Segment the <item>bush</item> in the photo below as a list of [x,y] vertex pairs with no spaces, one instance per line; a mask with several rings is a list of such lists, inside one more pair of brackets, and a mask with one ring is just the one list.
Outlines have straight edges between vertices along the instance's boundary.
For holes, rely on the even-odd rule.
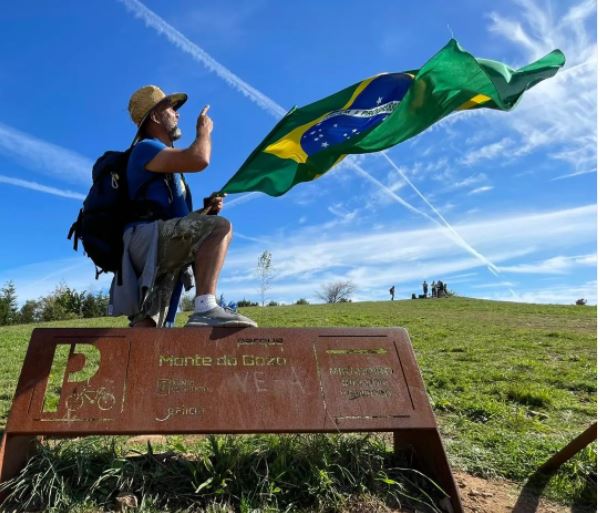
[[271,301],[266,305],[270,307],[276,306],[280,306],[279,305],[276,301],[271,300],[273,301]]
[[238,308],[243,307],[253,307],[258,306],[258,303],[247,300],[245,298],[242,300],[237,302],[237,304]]
[[306,305],[310,304],[309,301],[304,298],[301,298],[297,300],[295,304],[298,305]]
[[39,321],[41,317],[41,306],[39,301],[33,300],[27,300],[20,309],[19,314],[19,322],[25,324]]
[[99,292],[95,295],[88,293],[86,294],[81,305],[81,313],[84,318],[89,318],[106,316],[108,311],[109,297],[101,292]]
[[5,324],[24,323],[107,316],[109,296],[102,292],[92,293],[84,291],[78,292],[63,283],[59,284],[51,293],[36,300],[28,299],[18,310],[16,302],[16,292],[13,282],[8,282],[0,291],[0,325]]
[[97,317],[106,316],[108,307],[109,297],[101,292],[94,294],[87,292],[79,292],[63,284],[59,284],[54,291],[47,296],[41,298],[38,302],[40,320],[47,321]]

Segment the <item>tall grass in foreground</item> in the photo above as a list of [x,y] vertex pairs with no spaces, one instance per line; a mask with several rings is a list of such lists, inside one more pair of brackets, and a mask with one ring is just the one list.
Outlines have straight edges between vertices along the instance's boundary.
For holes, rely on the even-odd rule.
[[417,471],[397,466],[383,440],[377,436],[303,435],[267,435],[263,436],[209,436],[184,443],[176,437],[159,452],[149,444],[145,450],[133,450],[124,440],[91,438],[40,445],[38,453],[18,476],[6,485],[10,494],[5,505],[6,511],[46,511],[55,513],[117,509],[126,498],[135,511],[237,511],[244,513],[259,511],[299,511],[326,512],[347,511],[353,502],[374,511],[386,509],[385,505],[399,509],[407,505],[421,512],[439,512],[438,505],[445,495],[437,486]]

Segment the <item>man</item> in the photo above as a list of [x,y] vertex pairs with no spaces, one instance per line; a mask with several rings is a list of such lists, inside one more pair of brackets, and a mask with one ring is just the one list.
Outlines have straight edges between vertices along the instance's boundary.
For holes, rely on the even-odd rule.
[[428,284],[426,280],[424,280],[422,284],[423,294],[425,298],[427,298],[428,290]]
[[256,327],[256,323],[248,318],[219,306],[215,298],[217,282],[232,236],[231,223],[217,214],[222,209],[223,199],[212,197],[204,200],[211,215],[204,215],[197,211],[192,211],[190,192],[184,181],[182,172],[200,172],[208,167],[211,155],[211,134],[214,124],[207,114],[208,106],[204,108],[197,119],[195,139],[188,148],[175,149],[172,144],[182,135],[178,125],[179,115],[177,111],[187,100],[187,95],[182,93],[167,95],[157,86],[149,85],[138,90],[130,97],[129,110],[132,119],[138,127],[127,170],[129,196],[135,213],[133,222],[126,226],[123,238],[125,248],[122,263],[122,284],[115,277],[111,289],[111,305],[113,315],[129,315],[131,326],[162,327],[164,323],[173,291],[185,277],[185,269],[192,264],[196,290],[193,311],[186,326]]
[[391,300],[393,301],[395,297],[395,285],[393,285],[389,290],[389,292],[391,296]]

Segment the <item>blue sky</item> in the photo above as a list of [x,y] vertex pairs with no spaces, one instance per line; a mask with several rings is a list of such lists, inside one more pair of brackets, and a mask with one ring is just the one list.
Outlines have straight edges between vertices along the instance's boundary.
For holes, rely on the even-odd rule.
[[189,100],[181,110],[182,147],[193,141],[196,116],[206,103],[214,122],[212,163],[205,172],[187,176],[197,201],[223,185],[288,108],[309,103],[374,74],[419,68],[453,36],[472,54],[520,67],[559,47],[567,56],[567,65],[553,78],[530,90],[511,113],[484,110],[453,115],[422,134],[383,153],[361,156],[276,199],[260,193],[229,195],[223,214],[234,223],[234,240],[221,277],[219,292],[229,300],[259,299],[256,261],[264,249],[271,251],[277,272],[267,299],[290,303],[304,297],[313,302],[321,284],[347,278],[357,285],[354,300],[389,299],[388,288],[395,284],[397,298],[419,292],[421,281],[444,280],[454,292],[464,296],[525,302],[572,303],[581,296],[596,304],[597,288],[596,196],[596,3],[590,0],[506,1],[492,8],[479,0],[407,2],[316,2],[153,0],[67,0],[56,3],[17,3],[2,12],[0,88],[0,216],[4,241],[0,246],[0,285],[14,280],[20,302],[45,295],[61,282],[81,290],[106,290],[109,278],[95,280],[92,261],[73,251],[65,236],[91,183],[91,164],[106,149],[125,149],[136,131],[126,112],[129,95],[144,84],[155,83],[168,92],[188,92]]

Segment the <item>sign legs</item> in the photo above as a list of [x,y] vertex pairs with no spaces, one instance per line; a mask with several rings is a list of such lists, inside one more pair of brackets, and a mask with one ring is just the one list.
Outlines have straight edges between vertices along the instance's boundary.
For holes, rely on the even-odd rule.
[[404,456],[408,453],[416,468],[422,471],[436,482],[449,496],[449,503],[438,505],[450,513],[464,513],[457,487],[450,468],[438,429],[404,429],[393,432],[394,444],[394,452],[397,458]]
[[[28,435],[15,435],[5,432],[2,438],[2,442],[0,448],[0,483],[3,483],[17,475],[26,464],[29,458],[33,455],[35,448],[36,437]],[[0,501],[4,498],[2,493],[0,493]]]

